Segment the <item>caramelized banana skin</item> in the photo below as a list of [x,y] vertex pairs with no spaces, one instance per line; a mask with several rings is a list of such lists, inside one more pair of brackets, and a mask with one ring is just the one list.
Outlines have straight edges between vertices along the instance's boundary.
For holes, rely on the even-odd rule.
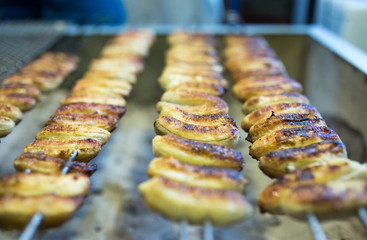
[[149,177],[162,176],[170,179],[174,181],[184,183],[191,186],[207,188],[214,189],[226,189],[241,192],[243,191],[248,181],[242,177],[240,172],[231,169],[221,168],[217,168],[194,165],[188,164],[180,161],[172,157],[162,157],[153,159],[150,163],[147,172]]
[[139,190],[148,206],[153,210],[172,220],[177,221],[187,220],[191,224],[203,225],[207,219],[216,226],[221,226],[243,221],[252,214],[252,207],[248,202],[243,195],[235,191],[227,190],[208,189],[188,186],[182,183],[178,183],[163,177],[155,177],[139,185]]
[[219,167],[230,168],[239,171],[243,169],[244,160],[240,152],[238,152],[231,148],[225,146],[205,143],[200,142],[192,140],[181,138],[175,135],[166,135],[162,136],[156,136],[153,140],[152,144],[153,148],[153,152],[156,157],[166,156],[170,156],[175,158],[183,162],[191,164],[208,166],[215,167]]
[[[18,156],[14,161],[14,166],[17,171],[23,172],[27,169],[31,170],[31,172],[42,173],[56,174],[60,173],[62,169],[65,165],[65,159],[48,156],[44,154],[36,153],[31,153],[27,152]],[[90,176],[97,170],[97,165],[83,162],[73,161],[69,166],[69,173],[78,173]]]
[[39,212],[43,214],[43,219],[40,225],[40,229],[55,227],[59,226],[65,222],[77,211],[84,201],[84,197],[65,197],[50,195],[26,197],[10,195],[5,195],[0,197],[0,227],[3,229],[17,229],[22,230],[29,223],[35,213]]
[[37,153],[42,153],[54,157],[65,159],[69,157],[74,150],[78,151],[78,154],[76,158],[77,161],[88,162],[92,159],[97,156],[101,149],[101,144],[99,141],[91,139],[81,140],[48,140],[43,139],[39,140],[36,140],[28,145],[24,148],[24,152]]

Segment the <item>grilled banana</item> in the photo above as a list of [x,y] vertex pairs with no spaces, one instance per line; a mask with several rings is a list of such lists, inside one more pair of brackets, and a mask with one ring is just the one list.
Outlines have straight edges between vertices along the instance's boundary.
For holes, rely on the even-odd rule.
[[55,115],[68,114],[96,114],[109,115],[116,116],[120,118],[125,114],[126,110],[125,106],[120,106],[108,104],[92,103],[85,103],[79,102],[81,103],[72,103],[63,105],[59,107],[56,111]]
[[211,126],[223,124],[229,124],[236,126],[236,122],[230,115],[226,114],[214,114],[198,115],[185,112],[177,106],[168,105],[163,107],[160,113],[160,116],[169,116],[181,121],[182,121],[188,124]]
[[104,70],[89,70],[88,73],[87,71],[83,77],[83,78],[89,80],[100,80],[119,81],[126,82],[130,84],[135,84],[137,81],[136,75],[128,72],[121,71],[117,72],[113,72]]
[[259,167],[264,173],[270,177],[278,177],[283,175],[295,169],[302,169],[307,167],[313,164],[319,164],[336,158],[340,158],[347,157],[347,152],[345,147],[343,143],[337,141],[331,140],[326,140],[306,146],[294,148],[276,150],[269,153],[259,159]]
[[15,122],[15,123],[19,122],[22,118],[23,115],[21,110],[18,108],[10,104],[0,104],[0,116],[3,116],[9,118]]
[[7,94],[3,93],[5,94],[0,94],[0,104],[8,104],[13,105],[18,108],[22,111],[26,111],[31,109],[31,108],[35,106],[36,102],[36,101],[32,96],[28,95],[15,93]]
[[241,154],[233,149],[225,146],[204,143],[192,140],[181,138],[175,135],[165,135],[163,136],[158,136],[154,137],[152,144],[153,152],[156,157],[167,156],[173,157],[183,162],[191,164],[208,166],[213,167],[219,167],[230,168],[238,171],[242,171],[244,160]]
[[214,189],[226,189],[241,192],[243,191],[247,183],[246,179],[242,177],[240,172],[231,169],[221,168],[216,168],[203,166],[193,165],[186,163],[180,161],[172,157],[162,157],[153,159],[149,164],[147,172],[149,177],[162,176],[170,179],[174,181],[184,183],[191,186],[198,187]]
[[321,117],[317,110],[314,106],[308,104],[300,103],[281,103],[279,104],[271,105],[264,107],[258,109],[245,116],[241,123],[241,127],[246,131],[248,132],[251,127],[256,123],[264,120],[272,115],[276,115],[289,113],[310,114],[314,115],[318,117]]
[[19,83],[31,85],[35,86],[43,92],[54,90],[56,88],[61,84],[63,80],[62,76],[52,72],[46,72],[42,71],[44,72],[30,72],[26,73],[22,72],[15,73],[6,78],[3,83],[5,84],[10,83]]
[[292,113],[290,114],[286,114],[272,115],[268,118],[263,121],[259,121],[250,128],[249,131],[248,136],[246,140],[253,142],[264,136],[265,136],[275,131],[287,128],[290,128],[306,126],[327,126],[324,120],[314,115],[310,114],[302,114]]
[[183,111],[194,114],[205,114],[228,113],[228,106],[224,100],[218,97],[209,94],[198,92],[186,90],[180,90],[168,90],[162,95],[161,100],[156,106],[158,112],[160,112],[165,105],[175,105],[182,109]]
[[185,184],[176,182],[163,177],[155,177],[139,185],[139,189],[147,205],[153,210],[172,220],[179,221],[186,220],[191,224],[203,224],[207,220],[216,225],[226,225],[242,221],[252,214],[252,207],[248,202],[243,195],[235,191],[227,190],[208,189],[189,186]]
[[51,195],[38,196],[26,197],[10,195],[7,195],[0,197],[0,227],[4,229],[24,229],[36,213],[40,212],[43,217],[40,228],[44,228],[57,227],[65,222],[77,211],[84,201],[84,197],[66,197]]
[[[22,172],[28,169],[32,172],[56,174],[60,173],[62,169],[66,163],[64,159],[48,156],[44,154],[36,153],[27,153],[20,154],[14,161],[14,166],[17,171]],[[68,163],[69,169],[68,173],[80,173],[85,175],[90,176],[97,170],[97,165],[82,162],[72,161],[74,162]]]
[[62,105],[66,104],[75,103],[92,103],[105,104],[119,106],[125,106],[126,102],[124,98],[120,97],[107,97],[96,94],[93,94],[86,93],[82,94],[72,94],[68,96],[64,99],[61,102]]
[[8,135],[12,131],[15,126],[15,125],[14,121],[7,117],[1,116],[0,117],[0,137],[4,137]]
[[332,130],[326,127],[304,126],[301,127],[282,129],[271,133],[257,140],[250,146],[250,150],[249,152],[252,157],[256,159],[260,159],[260,157],[265,155],[272,151],[280,149],[294,148],[299,147],[305,146],[326,140],[332,140],[341,141],[338,135]]
[[252,97],[265,95],[270,94],[289,92],[302,92],[302,85],[290,78],[285,76],[262,76],[260,77],[256,77],[250,80],[246,79],[240,81],[236,83],[232,89],[235,96],[240,100],[245,102]]
[[65,196],[85,196],[88,192],[91,184],[88,176],[76,173],[62,174],[27,173],[17,173],[7,175],[1,178],[0,179],[0,196],[8,194],[16,195],[21,196],[36,196],[52,194],[52,195]]
[[213,144],[217,144],[232,147],[236,145],[238,141],[240,132],[239,129],[231,124],[221,124],[213,126],[188,124],[172,117],[162,116],[157,119],[154,124],[155,130],[158,135],[174,134],[180,137]]
[[36,136],[36,139],[57,140],[78,140],[93,139],[98,141],[102,144],[106,144],[111,135],[111,133],[106,130],[97,127],[82,125],[48,125],[39,131]]
[[271,94],[265,95],[252,97],[247,100],[242,106],[242,110],[244,114],[248,114],[260,108],[265,107],[271,105],[283,103],[300,103],[309,104],[309,100],[303,95],[299,93],[292,93],[287,92],[283,93],[275,94]]
[[116,128],[118,120],[118,117],[113,115],[99,114],[73,114],[69,113],[71,114],[62,114],[53,116],[49,118],[46,124],[47,125],[55,124],[58,125],[84,125],[96,127],[101,128],[110,132],[114,130]]
[[78,151],[78,154],[75,160],[79,161],[88,162],[96,156],[97,156],[101,149],[101,144],[99,141],[91,139],[81,140],[48,140],[42,139],[40,140],[36,140],[28,145],[24,148],[24,152],[37,153],[42,153],[54,157],[65,159],[69,157],[74,150]]
[[9,83],[5,84],[1,84],[0,87],[0,94],[23,94],[28,95],[37,100],[40,98],[40,92],[38,88],[32,85],[19,83]]
[[201,82],[197,83],[193,82],[183,82],[179,84],[174,85],[176,83],[170,84],[170,89],[176,90],[177,89],[188,89],[194,91],[201,92],[216,96],[221,96],[224,94],[225,90],[220,86],[216,84],[210,83]]

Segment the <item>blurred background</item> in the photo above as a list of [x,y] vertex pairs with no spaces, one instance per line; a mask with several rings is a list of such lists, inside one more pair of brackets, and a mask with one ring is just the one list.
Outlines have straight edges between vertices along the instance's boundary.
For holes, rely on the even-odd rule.
[[62,20],[78,24],[140,25],[165,24],[181,26],[186,25],[217,24],[319,24],[348,40],[363,50],[367,52],[367,28],[363,25],[367,24],[367,0],[244,0],[139,0],[36,0],[32,1],[22,0],[0,0],[0,20],[36,19],[49,20]]

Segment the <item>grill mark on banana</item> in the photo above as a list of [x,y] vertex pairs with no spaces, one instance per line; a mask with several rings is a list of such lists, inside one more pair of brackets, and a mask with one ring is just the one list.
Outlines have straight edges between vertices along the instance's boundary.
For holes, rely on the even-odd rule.
[[[18,156],[14,161],[14,166],[17,171],[23,172],[27,169],[31,170],[31,172],[56,174],[60,173],[62,169],[65,165],[65,159],[58,158],[50,156],[44,155],[46,154],[32,153],[27,152]],[[74,162],[68,163],[69,169],[68,173],[80,173],[85,175],[90,176],[97,170],[97,165],[83,162],[73,161]]]
[[238,141],[239,137],[239,129],[233,125],[227,124],[220,124],[215,126],[211,126],[188,124],[171,117],[162,116],[157,119],[154,124],[155,130],[158,135],[174,134],[180,137],[199,141],[209,143],[222,145],[232,147],[236,145]]
[[275,150],[282,149],[292,148],[305,146],[326,140],[332,140],[341,141],[338,135],[332,130],[326,127],[303,126],[305,127],[300,127],[283,129],[276,131],[257,140],[250,146],[250,154],[253,158],[258,159],[263,156],[270,152]]
[[332,160],[336,158],[340,158],[347,157],[347,152],[344,144],[338,141],[332,140],[328,140],[301,147],[285,149],[281,149],[272,151],[267,154],[259,159],[259,168],[267,175],[274,178],[279,177],[287,173],[289,169],[302,169],[314,164],[318,164]]
[[36,135],[36,139],[59,140],[76,140],[93,139],[98,141],[102,144],[106,143],[111,135],[109,131],[96,127],[89,126],[83,125],[49,125],[40,130]]
[[99,141],[91,139],[81,140],[52,140],[40,139],[33,142],[29,144],[24,148],[24,152],[37,153],[42,153],[54,157],[65,159],[69,157],[74,150],[78,151],[78,154],[76,158],[77,161],[88,162],[92,159],[97,156],[101,149],[101,144]]
[[241,154],[233,149],[225,146],[219,145],[209,144],[187,139],[181,138],[175,135],[165,135],[163,136],[158,136],[154,137],[152,144],[153,152],[156,157],[166,156],[170,156],[175,158],[183,162],[191,164],[208,166],[215,167],[219,167],[230,168],[238,171],[242,171],[244,160]]
[[248,114],[260,108],[265,107],[271,105],[283,103],[300,103],[309,104],[309,100],[303,95],[299,93],[294,93],[284,92],[286,93],[275,94],[271,94],[259,96],[252,97],[250,98],[243,104],[242,109],[243,113],[247,115]]
[[101,128],[110,132],[114,130],[116,128],[118,120],[118,117],[114,115],[98,114],[62,114],[50,117],[46,123],[46,125],[53,125],[51,124],[60,125],[81,125],[92,126],[96,127]]

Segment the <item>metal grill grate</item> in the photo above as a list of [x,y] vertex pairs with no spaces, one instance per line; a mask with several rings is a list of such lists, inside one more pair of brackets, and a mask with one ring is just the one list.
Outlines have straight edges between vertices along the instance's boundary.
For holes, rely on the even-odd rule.
[[0,80],[4,79],[9,74],[15,71],[34,58],[53,44],[62,36],[66,25],[61,22],[26,22],[22,21],[20,22],[6,22],[0,24]]

